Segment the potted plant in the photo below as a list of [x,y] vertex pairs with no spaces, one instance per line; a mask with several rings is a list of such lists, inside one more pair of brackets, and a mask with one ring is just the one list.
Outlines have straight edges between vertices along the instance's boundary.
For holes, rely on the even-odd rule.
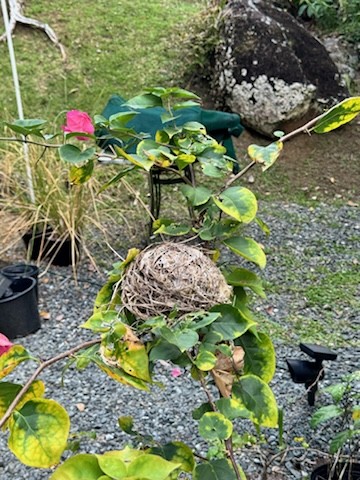
[[[9,248],[22,237],[31,259],[43,259],[55,265],[73,265],[74,270],[83,250],[94,264],[90,249],[86,245],[85,238],[95,237],[94,231],[106,235],[106,223],[112,217],[117,218],[116,209],[110,201],[103,209],[103,199],[97,195],[100,185],[93,174],[94,160],[84,155],[73,162],[71,158],[67,162],[60,158],[58,152],[61,146],[76,149],[75,144],[86,145],[87,141],[83,140],[87,134],[91,137],[91,119],[83,112],[74,111],[71,116],[68,111],[67,122],[63,127],[65,131],[64,143],[55,143],[56,139],[64,134],[53,134],[43,133],[48,123],[41,119],[17,121],[7,124],[7,128],[17,132],[16,136],[3,138],[9,147],[4,153],[2,161],[4,168],[0,201],[2,221],[6,227],[2,231],[1,245],[3,250]],[[32,202],[25,180],[27,173],[21,158],[19,143],[24,141],[28,142],[34,197]],[[66,131],[70,128],[87,130],[78,139]],[[92,155],[95,151],[95,147],[89,147]],[[82,125],[74,121],[79,117]],[[102,173],[102,181],[108,177]],[[106,212],[111,209],[111,216]]]
[[[258,329],[256,319],[249,307],[251,293],[264,296],[261,280],[251,266],[265,268],[266,256],[261,245],[243,233],[248,223],[255,222],[267,232],[267,227],[257,216],[257,200],[249,189],[232,186],[247,170],[258,163],[266,170],[277,160],[284,142],[293,135],[284,135],[267,147],[250,146],[248,151],[252,161],[238,174],[226,180],[221,188],[213,184],[213,179],[221,177],[231,169],[231,163],[221,145],[209,137],[201,124],[191,122],[179,128],[173,124],[176,109],[196,100],[196,96],[181,89],[154,88],[129,102],[129,107],[165,104],[168,113],[163,120],[171,122],[152,139],[141,139],[135,154],[127,153],[125,143],[108,156],[120,155],[132,164],[119,172],[107,186],[114,183],[135,169],[149,172],[153,167],[167,169],[182,177],[186,166],[197,162],[205,176],[211,178],[207,185],[197,185],[186,179],[181,192],[195,213],[188,223],[179,223],[170,218],[158,219],[154,224],[155,231],[163,240],[166,235],[189,235],[206,243],[211,252],[189,244],[189,237],[182,242],[160,242],[143,250],[131,249],[125,259],[115,265],[95,301],[93,315],[81,326],[93,332],[95,338],[47,360],[42,360],[24,387],[7,382],[0,382],[0,388],[6,407],[0,425],[10,429],[9,447],[20,460],[30,466],[46,468],[58,464],[66,446],[70,425],[69,416],[64,408],[51,399],[43,398],[44,384],[37,378],[44,369],[67,357],[81,369],[93,363],[113,379],[131,387],[147,390],[151,387],[153,366],[157,360],[172,362],[178,369],[187,368],[204,393],[204,403],[192,413],[199,424],[199,433],[210,445],[208,457],[197,458],[189,447],[178,441],[156,446],[147,444],[139,450],[125,449],[101,455],[83,453],[67,460],[55,470],[51,478],[55,480],[65,478],[75,480],[81,476],[91,479],[114,478],[145,480],[169,480],[184,472],[196,479],[215,479],[243,480],[245,475],[237,461],[233,445],[234,419],[250,420],[258,433],[261,427],[277,427],[278,411],[275,399],[269,384],[275,370],[275,352],[270,338]],[[354,117],[359,111],[360,98],[348,100],[298,130],[294,134],[312,129],[320,134],[329,131]],[[4,377],[24,361],[33,359],[25,349],[0,338],[0,378]],[[130,138],[135,134],[126,128],[127,116],[137,114],[133,112],[107,119],[96,117],[96,124],[123,139]],[[66,144],[59,147],[61,159],[69,163],[87,163],[96,153],[87,147]],[[249,264],[232,266],[222,271],[214,264],[220,254],[217,245],[228,248]],[[122,429],[132,434],[133,426],[130,418],[121,418]]]
[[333,457],[332,461],[318,467],[312,473],[311,480],[360,480],[360,459],[359,455],[360,445],[360,370],[347,375],[338,383],[323,389],[323,392],[328,393],[333,403],[320,407],[313,415],[311,421],[311,426],[315,428],[322,425],[328,426],[328,430],[332,436],[329,446],[329,452]]

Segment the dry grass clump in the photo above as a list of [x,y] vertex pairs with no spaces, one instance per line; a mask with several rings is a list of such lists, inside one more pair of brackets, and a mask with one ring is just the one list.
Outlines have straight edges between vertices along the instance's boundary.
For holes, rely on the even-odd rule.
[[207,310],[216,304],[229,302],[232,291],[221,272],[211,260],[200,249],[183,244],[175,243],[163,243],[156,245],[152,245],[141,252],[129,266],[122,283],[122,301],[125,307],[138,318],[145,319],[163,314],[167,314],[176,309],[179,315],[200,310]]

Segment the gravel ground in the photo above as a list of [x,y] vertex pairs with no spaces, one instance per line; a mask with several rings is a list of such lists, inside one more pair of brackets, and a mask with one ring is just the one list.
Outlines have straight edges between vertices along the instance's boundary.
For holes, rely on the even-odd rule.
[[[359,367],[360,339],[360,312],[345,304],[339,306],[340,312],[333,304],[326,308],[312,305],[295,291],[313,283],[310,272],[320,265],[326,266],[330,270],[337,271],[341,268],[358,268],[360,223],[358,208],[348,206],[338,207],[322,205],[313,209],[296,205],[262,205],[263,217],[271,229],[270,238],[259,238],[267,246],[268,262],[265,277],[269,285],[280,285],[280,289],[271,289],[267,299],[256,304],[259,314],[271,324],[283,329],[287,333],[275,342],[277,357],[277,370],[272,386],[280,406],[284,407],[284,439],[290,450],[273,460],[268,469],[270,479],[289,479],[306,478],[312,466],[322,458],[327,449],[328,434],[326,430],[314,432],[309,426],[309,419],[315,408],[308,405],[304,386],[292,383],[285,362],[285,358],[307,358],[299,351],[298,342],[303,338],[290,326],[285,323],[293,314],[315,324],[324,320],[324,334],[328,345],[337,345],[338,361],[326,363],[326,377],[320,384],[324,386]],[[184,441],[202,453],[205,447],[197,432],[196,422],[192,420],[190,411],[207,399],[186,371],[179,378],[171,378],[169,365],[159,365],[154,379],[163,383],[165,388],[154,387],[150,393],[137,391],[116,383],[92,366],[81,372],[71,369],[66,372],[61,386],[62,363],[55,365],[41,375],[46,385],[46,394],[66,407],[71,417],[72,432],[96,432],[96,439],[83,437],[80,442],[80,452],[100,452],[122,448],[130,439],[117,428],[118,416],[132,415],[138,430],[145,434],[152,434],[157,441],[175,439]],[[79,271],[79,284],[75,285],[69,268],[51,268],[40,280],[39,310],[49,313],[50,318],[42,321],[42,328],[37,332],[17,341],[35,355],[45,359],[92,337],[91,332],[77,327],[91,314],[93,300],[106,275],[95,273],[85,265]],[[267,442],[261,447],[249,446],[239,451],[239,458],[250,479],[260,479],[263,463],[276,453],[277,430],[265,431]],[[2,433],[0,439],[0,478],[6,480],[44,480],[49,478],[50,470],[34,470],[20,464],[6,447],[7,434]],[[34,367],[32,363],[26,363],[8,378],[19,383],[24,382]],[[333,314],[336,326],[338,312],[340,316],[337,331],[326,331],[326,319]],[[301,437],[316,450],[301,448]],[[248,424],[238,426],[241,431],[252,430]],[[327,399],[321,396],[316,405],[321,405]]]

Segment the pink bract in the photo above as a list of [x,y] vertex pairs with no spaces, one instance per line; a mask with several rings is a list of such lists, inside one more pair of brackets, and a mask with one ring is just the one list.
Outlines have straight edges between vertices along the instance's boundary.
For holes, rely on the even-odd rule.
[[[94,134],[95,129],[92,123],[90,116],[85,112],[77,110],[72,110],[67,112],[66,117],[66,125],[63,125],[62,128],[65,133],[69,133],[78,132],[82,133]],[[87,137],[78,136],[77,139],[82,140],[88,140]]]
[[4,335],[0,333],[0,356],[7,352],[13,345],[8,338]]
[[171,370],[171,376],[175,378],[176,378],[182,375],[182,372],[180,368],[177,367]]

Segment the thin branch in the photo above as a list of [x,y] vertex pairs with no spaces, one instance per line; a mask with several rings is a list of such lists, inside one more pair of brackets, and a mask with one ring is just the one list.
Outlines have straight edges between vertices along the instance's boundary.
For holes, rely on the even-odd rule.
[[225,443],[227,454],[230,460],[234,470],[237,480],[241,480],[241,476],[234,454],[233,447],[232,436],[229,436],[231,437],[226,440],[225,439]]
[[87,341],[67,351],[61,353],[54,357],[42,362],[41,363],[18,393],[8,408],[6,412],[0,421],[0,429],[7,422],[22,397],[30,387],[32,383],[39,375],[44,369],[59,361],[63,359],[71,356],[80,350],[92,346],[101,342],[100,338],[95,340]]
[[[241,480],[241,476],[234,454],[233,447],[232,436],[229,436],[231,437],[224,441],[225,446],[227,455],[231,463],[236,476],[237,480]],[[205,382],[205,380],[201,374],[200,377],[200,382],[207,396],[209,402],[213,411],[216,412],[218,411],[217,407],[212,399],[211,394]]]
[[25,137],[24,138],[8,137],[0,137],[0,141],[4,141],[19,142],[28,144],[32,144],[40,146],[47,148],[59,148],[63,145],[61,144],[50,144],[33,141],[29,140]]
[[[321,118],[327,114],[325,111],[324,113],[311,120],[304,125],[293,131],[279,138],[278,141],[283,143],[288,140],[300,133],[306,133],[310,135],[310,130]],[[246,173],[258,162],[253,161],[249,164],[242,170],[228,181],[224,186],[223,190],[227,188],[241,177]]]
[[228,180],[223,188],[223,190],[227,189],[229,186],[240,178],[245,174],[253,167],[255,166],[257,162],[255,161],[253,161],[250,163],[245,167],[238,173],[233,177]]

